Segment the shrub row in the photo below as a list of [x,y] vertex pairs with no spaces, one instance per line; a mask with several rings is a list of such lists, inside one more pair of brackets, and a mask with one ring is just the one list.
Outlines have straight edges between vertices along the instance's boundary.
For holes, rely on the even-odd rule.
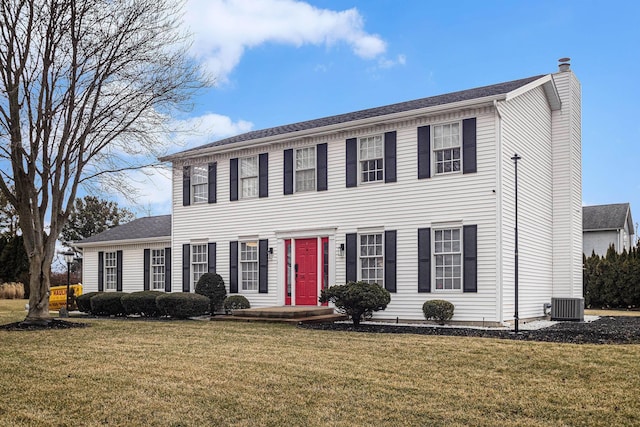
[[594,253],[589,257],[583,257],[583,289],[586,308],[616,308],[631,309],[640,307],[640,251],[638,247],[633,247],[629,252],[625,250],[619,255],[611,245],[605,257],[600,257]]

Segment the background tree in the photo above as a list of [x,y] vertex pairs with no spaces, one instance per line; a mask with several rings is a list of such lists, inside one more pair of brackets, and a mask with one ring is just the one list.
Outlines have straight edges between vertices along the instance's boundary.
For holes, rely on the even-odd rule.
[[72,209],[79,185],[94,182],[104,185],[115,182],[126,186],[126,180],[113,175],[148,162],[139,158],[144,152],[154,157],[162,153],[172,112],[183,105],[202,84],[201,75],[187,55],[186,36],[178,32],[181,5],[169,0],[2,0],[0,6],[0,190],[17,213],[26,251],[29,257],[30,283],[30,308],[25,321],[29,323],[47,323],[51,320],[48,308],[49,276],[57,239]]
[[116,202],[104,200],[94,196],[86,196],[83,198],[77,198],[67,221],[62,228],[61,239],[63,243],[68,246],[68,243],[84,239],[102,232],[114,227],[128,222],[134,219],[134,214],[126,208],[120,208]]

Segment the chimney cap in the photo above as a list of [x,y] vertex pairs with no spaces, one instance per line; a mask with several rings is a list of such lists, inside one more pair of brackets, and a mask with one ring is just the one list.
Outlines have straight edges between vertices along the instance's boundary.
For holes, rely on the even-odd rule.
[[561,58],[557,61],[562,63],[566,62],[569,62],[570,60],[570,58],[568,57],[565,57]]

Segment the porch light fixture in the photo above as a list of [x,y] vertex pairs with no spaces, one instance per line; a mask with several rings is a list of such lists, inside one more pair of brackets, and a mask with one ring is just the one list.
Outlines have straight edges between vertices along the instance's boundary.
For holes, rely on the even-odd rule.
[[522,158],[516,153],[510,158],[514,161],[515,175],[515,234],[514,257],[515,255],[514,264],[514,284],[515,298],[514,302],[515,312],[514,316],[515,324],[514,331],[516,334],[519,333],[519,324],[518,301],[518,190],[517,167],[518,160]]
[[343,243],[341,243],[339,247],[339,254],[340,256],[344,256],[345,250],[345,244]]
[[268,255],[269,259],[272,259],[274,252],[274,251],[273,247],[269,247],[268,251]]

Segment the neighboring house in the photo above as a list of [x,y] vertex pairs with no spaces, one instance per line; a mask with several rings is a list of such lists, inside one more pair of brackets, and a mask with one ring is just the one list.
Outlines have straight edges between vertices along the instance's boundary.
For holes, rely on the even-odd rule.
[[598,255],[602,256],[606,255],[608,248],[612,245],[619,254],[625,250],[629,251],[633,245],[634,227],[629,203],[614,204],[590,206],[582,207],[583,215],[583,253],[587,256],[591,256],[594,252]]
[[171,215],[138,218],[130,222],[110,229],[76,243],[83,253],[83,279],[85,292],[98,291],[120,291],[129,292],[147,290],[171,291]]
[[[514,305],[514,152],[522,157],[518,164],[519,314],[521,319],[543,316],[543,305],[555,297],[582,297],[581,162],[581,88],[568,64],[561,64],[560,72],[262,130],[253,131],[165,157],[173,166],[173,181],[171,290],[192,292],[200,275],[211,270],[221,274],[230,293],[246,295],[252,306],[317,305],[321,289],[352,280],[361,280],[381,285],[391,292],[391,303],[377,318],[423,319],[422,305],[428,299],[445,299],[455,304],[455,321],[499,323],[513,319]],[[85,289],[93,291],[95,281],[85,275]],[[85,264],[85,273],[97,267],[97,256],[94,262]]]

